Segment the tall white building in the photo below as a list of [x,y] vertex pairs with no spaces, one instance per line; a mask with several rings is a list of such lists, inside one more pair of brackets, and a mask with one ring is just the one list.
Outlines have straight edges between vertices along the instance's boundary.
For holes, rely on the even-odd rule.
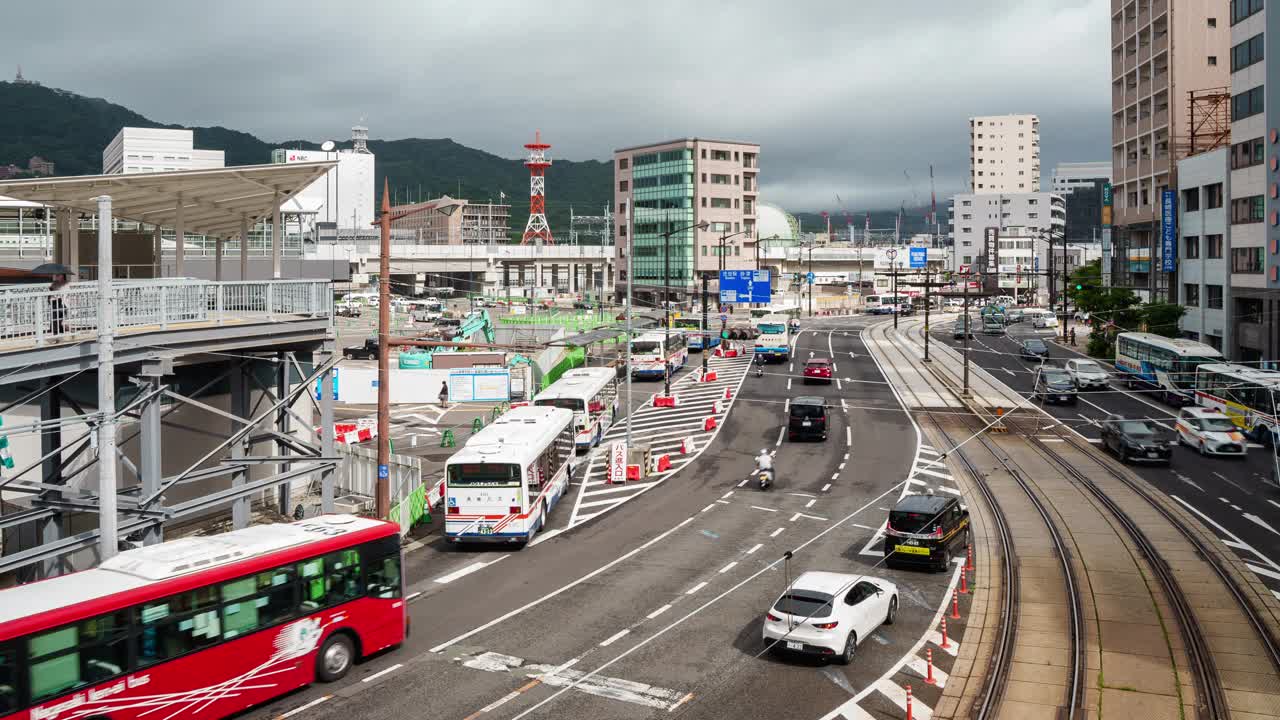
[[970,118],[970,188],[975,193],[1026,193],[1040,191],[1040,177],[1039,121],[1036,115],[1023,114],[1017,115],[983,116]]
[[272,152],[272,162],[279,164],[336,160],[338,165],[299,193],[284,206],[284,212],[309,217],[315,222],[334,223],[336,227],[344,231],[354,230],[363,231],[355,234],[369,234],[374,217],[375,199],[375,156],[369,152],[364,142],[367,137],[367,128],[353,127],[352,147],[330,151],[277,149]]
[[1051,191],[1057,193],[1069,193],[1080,187],[1090,187],[1097,181],[1110,182],[1112,173],[1112,163],[1108,161],[1096,162],[1066,162],[1060,163],[1055,166],[1051,180]]
[[221,168],[225,165],[224,151],[194,149],[193,130],[123,127],[102,153],[103,174],[157,172]]

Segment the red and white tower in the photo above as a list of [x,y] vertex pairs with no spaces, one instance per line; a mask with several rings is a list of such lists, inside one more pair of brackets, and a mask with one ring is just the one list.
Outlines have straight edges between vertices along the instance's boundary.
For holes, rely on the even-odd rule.
[[551,146],[540,141],[540,131],[535,131],[535,142],[523,145],[530,152],[524,164],[530,169],[530,211],[526,228],[522,240],[522,245],[540,239],[546,244],[553,244],[554,240],[546,218],[545,201],[545,171],[552,163],[545,153]]

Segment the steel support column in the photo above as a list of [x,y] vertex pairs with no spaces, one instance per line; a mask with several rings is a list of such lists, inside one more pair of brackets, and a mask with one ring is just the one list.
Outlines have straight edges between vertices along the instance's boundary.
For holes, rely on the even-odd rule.
[[[62,453],[58,451],[62,444],[61,425],[49,424],[41,431],[40,448],[43,459],[42,468],[42,482],[48,484],[63,484],[62,461]],[[47,389],[40,399],[41,423],[55,423],[61,416],[62,391],[54,386],[54,378],[48,378],[42,383]],[[40,532],[39,543],[44,544],[55,542],[64,536],[64,518],[60,514],[40,520]],[[62,558],[54,558],[41,566],[41,576],[46,578],[60,575],[64,570]],[[61,499],[61,493],[50,492],[41,495],[48,498]]]
[[[290,368],[293,358],[293,352],[278,353],[276,385],[276,400],[280,401],[288,396],[290,383]],[[289,403],[281,404],[276,416],[275,428],[278,433],[287,436],[291,433],[291,421]],[[290,484],[286,482],[277,487],[277,511],[282,515],[289,515],[291,510],[290,505]],[[291,454],[291,448],[277,439],[276,444],[278,455],[285,456]],[[287,462],[278,463],[277,473],[287,473],[291,468],[291,463]]]
[[111,291],[112,287],[113,250],[112,245],[112,201],[110,196],[102,195],[97,198],[98,212],[98,290],[99,298],[98,367],[99,457],[99,559],[103,562],[118,553],[117,480],[116,475],[117,461],[114,344],[116,309]]
[[240,274],[239,281],[248,281],[248,257],[249,229],[248,219],[246,215],[242,215],[240,229],[240,255],[239,259],[240,269]]
[[[248,418],[251,413],[248,383],[245,376],[248,364],[233,360],[230,376],[230,413],[240,418]],[[249,497],[241,497],[232,502],[232,520],[234,529],[241,529],[249,526],[251,502]],[[244,458],[248,453],[248,434],[244,438],[231,444],[230,453],[233,460]],[[244,486],[248,481],[248,469],[240,465],[232,474],[232,488]],[[230,427],[232,433],[240,431],[244,424],[232,419]]]
[[[172,362],[145,363],[140,374],[145,392],[154,394],[141,408],[140,415],[139,450],[140,454],[139,473],[143,497],[159,491],[163,478],[163,471],[161,441],[162,437],[162,396],[159,392],[165,375],[172,372]],[[163,527],[157,524],[143,530],[143,545],[154,545],[163,540]]]
[[[322,456],[331,457],[337,455],[334,428],[334,399],[335,376],[334,371],[331,367],[323,373],[320,380],[320,418],[321,434],[319,438]],[[321,491],[321,513],[334,513],[334,504],[335,466],[328,466],[320,471]],[[331,355],[335,352],[335,348],[327,344],[326,351]]]
[[175,254],[174,277],[184,277],[185,235],[184,201],[180,191],[177,195],[177,202],[175,210]]
[[272,279],[278,279],[282,278],[282,252],[283,234],[281,226],[280,193],[276,191],[273,199],[272,232],[271,252],[272,256]]

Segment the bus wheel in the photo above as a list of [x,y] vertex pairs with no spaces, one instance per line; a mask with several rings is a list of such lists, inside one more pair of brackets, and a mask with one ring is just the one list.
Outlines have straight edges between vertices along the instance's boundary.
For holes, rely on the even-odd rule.
[[317,666],[316,670],[317,678],[323,682],[334,682],[344,677],[353,664],[354,652],[353,644],[349,636],[344,633],[335,633],[328,638],[323,645],[317,657]]

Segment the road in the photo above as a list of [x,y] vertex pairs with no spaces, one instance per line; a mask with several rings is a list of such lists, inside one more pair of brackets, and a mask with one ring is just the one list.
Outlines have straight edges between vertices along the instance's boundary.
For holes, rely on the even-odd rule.
[[[1266,449],[1251,444],[1245,459],[1204,456],[1184,446],[1175,447],[1171,466],[1132,465],[1133,469],[1151,484],[1179,500],[1215,528],[1225,543],[1234,548],[1270,589],[1280,597],[1280,507],[1280,489],[1270,483],[1271,459]],[[1149,418],[1167,430],[1171,435],[1177,411],[1141,391],[1129,391],[1114,381],[1109,389],[1083,392],[1075,405],[1042,405],[1045,411],[1092,442],[1099,441],[1099,421],[1112,413],[1133,418]],[[971,361],[989,371],[994,378],[1026,396],[1032,391],[1038,363],[1018,358],[1019,342],[1030,337],[1052,338],[1054,331],[1033,329],[1029,323],[1014,323],[1005,336],[976,335],[971,342]],[[959,347],[961,342],[952,339],[950,318],[936,324],[932,339]],[[1067,358],[1082,355],[1058,344],[1050,344],[1051,363],[1060,366]]]
[[[801,362],[771,365],[765,378],[747,377],[724,427],[697,461],[640,497],[526,549],[455,549],[431,537],[407,553],[413,634],[401,649],[360,665],[342,683],[308,688],[246,715],[266,719],[306,707],[305,718],[385,717],[484,718],[822,717],[896,667],[926,631],[948,590],[953,575],[877,568],[880,552],[874,536],[917,459],[917,433],[858,338],[854,320],[814,323],[798,337],[795,355],[834,357],[839,385],[802,387]],[[859,660],[850,667],[761,655],[760,616],[785,585],[784,576],[808,569],[874,573],[899,584],[902,609],[897,625],[881,629],[859,646]],[[787,400],[803,393],[830,398],[833,424],[826,442],[794,443],[781,439]],[[776,451],[777,485],[766,493],[745,482],[761,446]],[[893,695],[872,692],[860,705],[873,717],[901,717]],[[920,687],[917,696],[926,704],[936,700],[938,690]],[[939,651],[935,660],[944,672],[951,659]],[[795,558],[784,566],[782,554],[792,549]]]

